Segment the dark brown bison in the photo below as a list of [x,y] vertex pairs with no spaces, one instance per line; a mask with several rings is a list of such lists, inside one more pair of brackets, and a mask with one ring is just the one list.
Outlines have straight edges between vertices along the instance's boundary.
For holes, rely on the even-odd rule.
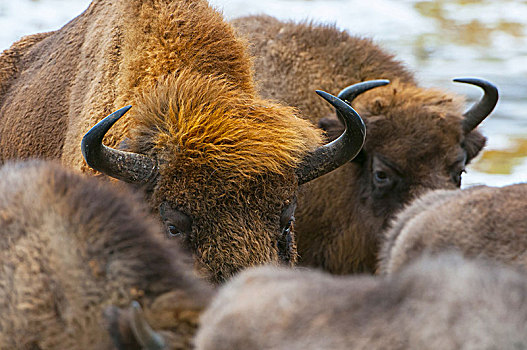
[[351,276],[343,278],[315,271],[297,271],[267,267],[261,267],[245,271],[224,285],[202,317],[196,340],[197,350],[270,349],[439,349],[522,349],[527,347],[527,276],[519,271],[487,261],[472,261],[463,259],[458,255],[448,254],[437,257],[420,259],[391,276]]
[[527,184],[516,184],[500,188],[480,186],[464,190],[440,190],[432,191],[415,200],[397,216],[391,228],[387,233],[381,250],[379,269],[382,274],[389,274],[398,270],[424,252],[434,254],[447,250],[456,250],[468,257],[484,257],[527,269],[527,221],[525,215],[527,211]]
[[252,52],[256,57],[256,78],[262,96],[278,99],[290,105],[298,107],[304,117],[319,125],[332,140],[344,127],[336,118],[327,117],[332,114],[331,108],[313,98],[310,92],[314,86],[323,90],[336,92],[348,85],[373,79],[389,79],[392,83],[360,95],[356,91],[356,87],[342,91],[339,96],[352,104],[364,119],[368,132],[364,147],[355,160],[309,185],[299,198],[296,225],[298,250],[301,264],[321,267],[331,272],[339,274],[374,270],[381,236],[389,221],[402,206],[428,189],[452,189],[460,186],[461,176],[466,166],[478,153],[485,144],[485,139],[475,128],[493,110],[498,98],[497,90],[491,83],[478,79],[460,79],[456,81],[477,85],[486,92],[481,101],[463,113],[463,98],[448,92],[420,87],[406,67],[368,39],[354,37],[331,26],[282,22],[266,15],[236,19],[234,23],[239,33],[250,41]]
[[[70,168],[93,172],[89,167],[135,185],[143,190],[152,209],[158,211],[166,225],[168,234],[181,240],[194,254],[198,268],[216,282],[223,280],[241,268],[268,262],[295,262],[296,248],[291,226],[296,205],[295,193],[298,185],[309,181],[345,163],[357,153],[363,142],[364,126],[358,115],[342,101],[322,92],[323,97],[341,110],[349,129],[337,142],[322,146],[318,130],[296,115],[296,110],[258,97],[252,77],[251,62],[244,43],[236,38],[230,25],[203,0],[94,0],[86,11],[59,30],[24,38],[2,54],[0,61],[0,162],[9,159],[35,157],[59,159]],[[122,109],[100,123],[84,138],[83,151],[89,166],[85,162],[80,152],[81,140],[86,132],[112,111],[127,104],[135,106],[125,120],[106,131],[128,108]],[[101,143],[106,132],[105,147]]]
[[176,240],[164,240],[161,225],[149,217],[146,210],[134,196],[101,181],[68,171],[57,165],[40,161],[30,161],[21,163],[8,163],[0,169],[0,265],[2,269],[0,282],[0,349],[111,349],[117,348],[140,349],[138,341],[144,341],[142,329],[127,310],[134,299],[143,305],[148,322],[164,337],[167,348],[180,349],[189,348],[198,323],[199,314],[206,306],[212,293],[208,284],[193,276],[190,260],[179,247]]

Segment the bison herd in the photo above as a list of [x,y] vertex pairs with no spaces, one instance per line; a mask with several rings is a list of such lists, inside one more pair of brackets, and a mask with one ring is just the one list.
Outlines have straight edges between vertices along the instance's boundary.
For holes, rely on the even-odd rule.
[[458,78],[453,81],[480,87],[484,96],[468,109],[461,95],[420,86],[410,70],[369,39],[355,37],[332,26],[287,22],[264,16],[243,17],[229,23],[204,0],[93,0],[87,10],[57,31],[23,37],[0,55],[0,330],[0,349],[482,349],[527,349],[527,220],[527,189],[523,183],[501,188],[480,186],[459,190],[463,169],[483,149],[486,139],[476,128],[490,114],[498,101],[497,87],[480,78]]

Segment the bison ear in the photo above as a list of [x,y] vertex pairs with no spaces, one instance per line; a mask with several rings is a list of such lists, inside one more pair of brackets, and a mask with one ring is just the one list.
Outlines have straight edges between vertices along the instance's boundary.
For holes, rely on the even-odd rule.
[[141,345],[137,342],[130,325],[130,316],[128,311],[114,306],[108,306],[104,311],[104,316],[106,328],[108,331],[116,348],[120,350],[133,349],[142,350]]
[[318,123],[318,127],[324,130],[328,143],[336,139],[344,132],[345,128],[344,124],[338,119],[329,117],[321,118]]
[[472,159],[478,155],[481,150],[485,145],[487,140],[485,136],[484,136],[479,132],[474,130],[466,135],[462,146],[465,150],[467,154],[467,159],[466,163],[468,164]]

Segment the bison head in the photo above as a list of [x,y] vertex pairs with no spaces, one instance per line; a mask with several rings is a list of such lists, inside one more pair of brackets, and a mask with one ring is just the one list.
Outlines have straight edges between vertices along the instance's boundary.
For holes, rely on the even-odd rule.
[[181,240],[194,254],[198,269],[216,282],[220,282],[242,268],[268,262],[280,262],[293,263],[296,259],[296,248],[292,228],[296,203],[295,193],[298,185],[318,177],[349,161],[359,152],[365,137],[365,126],[357,113],[340,99],[323,92],[318,93],[337,109],[346,129],[342,136],[327,145],[321,146],[319,132],[307,122],[295,116],[296,111],[239,90],[219,78],[203,77],[181,72],[178,76],[165,79],[137,102],[124,151],[103,146],[102,140],[107,131],[131,107],[125,107],[110,115],[95,126],[83,138],[82,149],[86,162],[93,168],[112,177],[142,186],[153,209],[158,212],[165,225],[167,237]]
[[[358,96],[370,82],[359,83],[343,90],[338,96],[354,106],[364,119],[368,132],[364,147],[353,161],[332,173],[328,178],[313,182],[308,194],[300,198],[298,229],[301,235],[298,241],[300,255],[306,258],[306,263],[321,266],[335,273],[370,271],[374,268],[377,246],[383,232],[393,215],[412,199],[428,189],[450,189],[459,187],[465,167],[481,150],[487,140],[475,129],[493,109],[498,99],[497,88],[485,80],[468,78],[454,81],[477,85],[484,90],[484,97],[467,111],[463,113],[463,99],[453,94],[437,90],[421,88],[411,83],[394,81],[389,85]],[[324,129],[329,139],[336,137],[344,128],[336,118],[326,117],[319,120],[319,126]],[[335,238],[328,239],[323,232],[335,232]],[[333,208],[345,206],[350,209],[337,211]],[[331,240],[332,247],[319,248]],[[321,198],[317,193],[324,193],[325,198]]]
[[[386,217],[426,189],[447,188],[460,187],[462,174],[465,170],[465,166],[477,155],[484,145],[486,140],[475,128],[490,114],[498,100],[497,88],[490,83],[479,79],[466,78],[453,80],[480,86],[484,91],[484,97],[465,113],[461,112],[462,101],[453,95],[434,90],[427,90],[395,83],[388,88],[376,90],[378,94],[376,98],[358,101],[357,107],[364,115],[369,131],[369,135],[364,147],[356,161],[362,168],[361,179],[364,191],[362,200],[371,199],[375,214]],[[352,90],[343,90],[338,96],[351,104],[355,95]]]

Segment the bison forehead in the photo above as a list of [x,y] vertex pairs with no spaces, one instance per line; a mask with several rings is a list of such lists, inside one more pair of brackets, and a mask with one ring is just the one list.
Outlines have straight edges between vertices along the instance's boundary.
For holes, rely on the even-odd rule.
[[398,120],[386,118],[378,118],[375,122],[368,125],[368,135],[364,149],[369,153],[378,153],[389,159],[403,169],[415,169],[419,167],[442,166],[447,166],[455,162],[462,152],[461,145],[463,138],[460,124],[457,120],[453,122],[428,116],[421,116],[417,115],[416,118],[402,118]]
[[133,111],[134,125],[130,133],[130,146],[132,151],[141,153],[154,151],[169,160],[179,157],[183,162],[206,165],[214,168],[227,180],[234,177],[240,180],[268,173],[284,174],[297,165],[308,152],[316,148],[321,142],[319,131],[307,121],[297,117],[294,109],[260,99],[255,96],[243,92],[228,84],[219,77],[199,76],[188,70],[179,70],[176,76],[168,76],[139,101]]
[[189,202],[205,202],[217,205],[224,203],[233,209],[263,203],[270,207],[276,202],[283,202],[293,196],[298,186],[294,169],[290,168],[286,173],[279,174],[273,173],[266,173],[253,177],[240,178],[208,164],[193,163],[184,157],[174,157],[174,159],[159,165],[160,169],[155,191],[162,198],[187,198]]
[[[368,133],[365,146],[366,151],[382,153],[393,161],[401,162],[400,166],[404,168],[412,167],[419,163],[436,162],[442,158],[456,158],[463,138],[461,122],[462,118],[462,98],[434,89],[423,89],[415,86],[394,82],[386,87],[376,88],[376,97],[364,98],[358,102],[357,108],[363,117],[367,126]],[[453,161],[455,159],[445,159],[438,162]]]

